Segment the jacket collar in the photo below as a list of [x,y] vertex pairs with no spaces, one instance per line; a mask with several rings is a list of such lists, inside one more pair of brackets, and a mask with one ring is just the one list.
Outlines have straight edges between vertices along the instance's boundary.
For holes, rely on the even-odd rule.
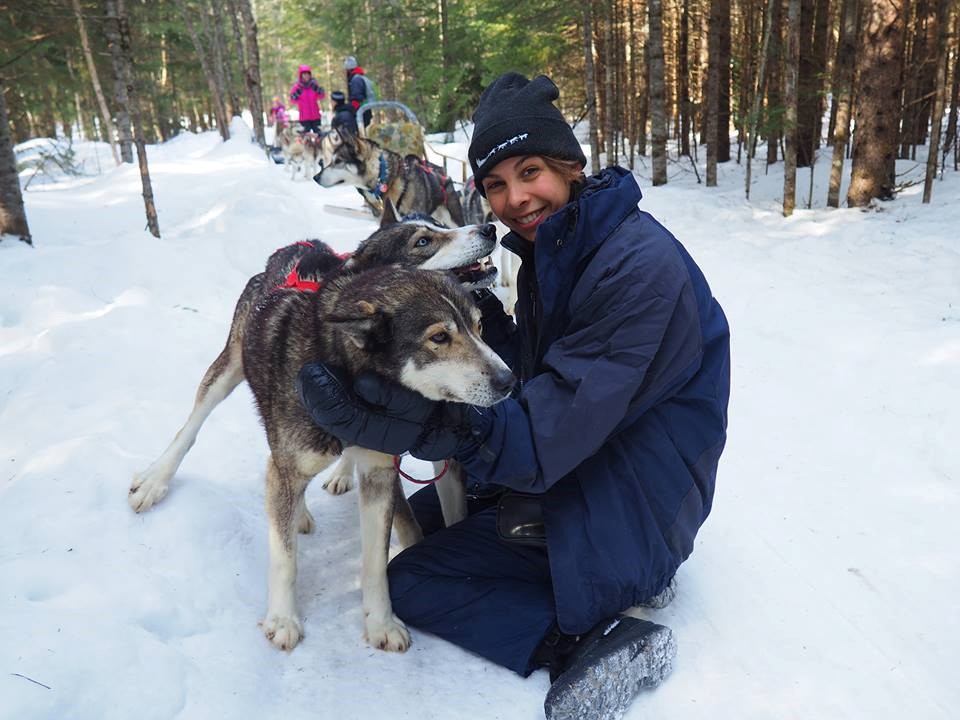
[[[511,232],[500,243],[519,256],[526,263],[532,260],[545,319],[562,310],[575,284],[578,265],[606,240],[631,212],[635,211],[642,195],[633,174],[623,168],[611,167],[587,179],[575,198],[538,227],[535,242],[531,243]],[[562,323],[559,314],[555,319]]]

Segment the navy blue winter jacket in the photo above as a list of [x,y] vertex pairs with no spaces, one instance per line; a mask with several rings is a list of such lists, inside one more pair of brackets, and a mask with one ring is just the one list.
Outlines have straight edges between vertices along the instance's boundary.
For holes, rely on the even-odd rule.
[[540,226],[533,244],[510,233],[502,243],[521,256],[515,324],[504,314],[484,320],[483,336],[522,379],[518,396],[494,406],[489,432],[478,449],[463,460],[472,482],[504,485],[515,490],[541,494],[558,619],[562,631],[575,634],[660,592],[693,549],[695,535],[710,511],[719,457],[725,444],[729,387],[729,332],[726,319],[700,271],[681,244],[651,216],[636,207],[642,195],[633,176],[621,168],[611,168],[589,179],[576,199]]

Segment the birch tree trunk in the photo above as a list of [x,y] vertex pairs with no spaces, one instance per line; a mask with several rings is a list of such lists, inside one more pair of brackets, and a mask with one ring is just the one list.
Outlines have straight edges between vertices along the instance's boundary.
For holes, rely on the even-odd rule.
[[665,98],[665,76],[662,23],[662,0],[648,0],[649,35],[648,44],[650,73],[649,80],[650,93],[649,98],[651,123],[652,181],[654,186],[667,184],[667,153],[666,149],[667,137],[667,128]]
[[785,142],[783,216],[790,217],[795,209],[796,197],[797,135],[797,92],[799,69],[800,0],[789,0],[786,28],[787,41],[784,61],[784,134]]
[[147,160],[139,96],[133,77],[133,59],[129,23],[125,7],[124,0],[105,0],[107,15],[107,27],[113,25],[111,32],[118,38],[120,80],[124,83],[129,115],[131,119],[138,158],[148,228],[153,236],[160,238],[157,214],[154,202]]
[[25,243],[32,245],[32,240],[26,217],[11,135],[4,94],[4,81],[0,75],[0,236],[7,234],[16,236]]
[[854,137],[851,184],[847,196],[847,204],[851,207],[865,206],[874,198],[888,199],[894,196],[894,178],[890,168],[896,154],[899,113],[898,101],[900,94],[900,62],[902,58],[904,29],[903,0],[863,0],[863,23],[860,35],[858,66],[859,85],[854,107],[856,131]]

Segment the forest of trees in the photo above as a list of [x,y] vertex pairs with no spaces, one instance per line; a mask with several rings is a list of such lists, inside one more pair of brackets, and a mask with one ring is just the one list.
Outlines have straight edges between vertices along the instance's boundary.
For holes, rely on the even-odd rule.
[[[132,162],[138,149],[148,220],[152,203],[144,144],[166,140],[183,130],[217,129],[226,140],[231,116],[250,111],[257,140],[263,144],[263,107],[275,94],[285,99],[299,62],[312,64],[317,78],[328,90],[345,88],[342,58],[354,54],[379,88],[380,98],[401,100],[413,108],[429,131],[447,131],[468,118],[486,83],[507,69],[551,76],[561,88],[562,109],[571,121],[590,118],[593,169],[602,161],[634,167],[638,156],[650,155],[654,184],[667,183],[669,162],[698,173],[696,160],[706,159],[705,185],[717,185],[717,163],[745,163],[748,193],[755,166],[783,161],[785,215],[810,194],[797,189],[797,169],[825,162],[832,168],[827,205],[861,206],[896,195],[895,159],[916,157],[918,145],[929,147],[924,201],[929,201],[934,176],[958,165],[957,121],[960,80],[960,0],[581,0],[580,4],[550,0],[43,0],[0,2],[0,232],[30,237],[14,196],[19,197],[12,144],[37,136],[110,140],[117,162]],[[845,198],[839,197],[843,163],[852,163],[852,181]]]

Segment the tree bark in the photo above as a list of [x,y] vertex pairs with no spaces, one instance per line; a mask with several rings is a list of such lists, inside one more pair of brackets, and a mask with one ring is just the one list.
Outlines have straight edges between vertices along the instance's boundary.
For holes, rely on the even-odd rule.
[[667,133],[665,98],[665,75],[662,24],[662,0],[648,0],[649,34],[648,44],[650,64],[649,84],[650,88],[649,101],[650,105],[653,173],[652,180],[654,186],[667,184],[667,155],[666,151]]
[[160,237],[157,215],[154,203],[145,145],[139,96],[133,76],[134,63],[131,42],[129,22],[123,0],[105,0],[107,15],[107,27],[114,26],[109,32],[117,37],[120,79],[123,83],[134,135],[134,140],[137,150],[148,229],[156,238]]
[[690,119],[691,109],[688,62],[689,46],[689,12],[690,0],[682,0],[680,17],[678,63],[679,99],[680,125],[680,154],[690,157]]
[[264,121],[258,31],[250,0],[238,0],[244,27],[246,42],[246,60],[245,81],[250,101],[250,108],[253,119],[255,136],[261,147],[265,146]]
[[719,25],[717,75],[718,88],[717,93],[717,162],[724,163],[730,161],[730,122],[731,108],[730,97],[731,77],[730,72],[731,50],[731,15],[730,0],[719,0]]
[[773,18],[768,60],[769,75],[767,81],[767,104],[765,118],[765,125],[767,141],[767,157],[766,162],[768,166],[777,163],[778,150],[782,127],[781,86],[781,60],[783,52],[783,34],[781,30],[782,6],[783,0],[768,0],[773,6],[772,16]]
[[4,80],[0,75],[0,236],[7,234],[17,236],[22,241],[32,245],[32,239],[27,222],[11,135],[4,94]]
[[590,128],[591,164],[592,175],[600,172],[600,152],[598,132],[598,119],[594,56],[593,58],[592,13],[593,0],[582,0],[583,45],[585,72],[585,84],[586,100],[588,104],[588,116]]
[[705,138],[707,148],[706,167],[706,187],[717,187],[717,171],[720,124],[720,98],[720,36],[722,28],[721,7],[722,0],[711,0],[708,31],[708,53],[706,95],[704,119],[706,131]]
[[[114,78],[114,95],[117,111],[117,124],[119,132],[119,141],[121,157],[124,163],[133,163],[133,143],[131,121],[129,110],[129,100],[127,94],[127,85],[123,77],[123,61],[117,22],[108,21],[104,24],[104,33],[108,42]],[[117,10],[111,0],[106,0],[106,8],[108,17]]]
[[210,16],[204,15],[206,22],[205,26],[213,49],[214,59],[214,65],[223,95],[229,102],[229,111],[230,117],[240,115],[240,105],[236,94],[230,60],[224,35],[221,0],[210,0],[209,6],[211,11]]
[[222,93],[218,85],[215,72],[203,48],[196,28],[189,17],[184,0],[173,0],[177,6],[196,52],[211,95],[215,116],[219,131],[223,140],[230,139],[229,123]]
[[783,216],[790,217],[795,209],[796,199],[797,137],[797,99],[800,47],[800,0],[789,0],[786,28],[787,40],[784,67],[784,134],[785,142]]
[[900,87],[899,67],[903,51],[903,35],[904,31],[903,0],[863,0],[863,20],[861,32],[858,71],[859,83],[854,112],[856,131],[854,136],[851,183],[847,196],[848,207],[864,207],[874,198],[888,199],[894,196],[894,178],[890,168],[896,153]]
[[616,103],[613,80],[615,63],[614,45],[612,31],[613,19],[612,4],[611,0],[603,0],[604,6],[603,30],[604,38],[604,95],[605,99],[604,112],[604,135],[606,158],[606,166],[610,167],[616,164],[615,151],[616,136],[615,131]]
[[838,208],[846,146],[849,138],[853,75],[858,27],[858,0],[843,0],[839,39],[834,67],[833,101],[837,109],[833,135],[833,150],[827,202],[828,207]]
[[80,11],[80,0],[71,0],[74,14],[77,18],[77,28],[80,32],[80,43],[83,48],[83,56],[87,64],[87,70],[90,74],[90,81],[93,86],[93,92],[97,99],[97,104],[100,108],[100,121],[103,125],[103,133],[107,142],[110,143],[110,150],[113,154],[113,160],[118,166],[120,163],[120,152],[117,147],[116,130],[113,126],[113,120],[110,116],[110,110],[107,106],[107,100],[103,93],[103,89],[100,85],[100,77],[97,73],[97,66],[93,59],[93,54],[90,50],[90,39],[87,35],[87,27],[83,20],[83,15]]
[[746,170],[745,177],[745,195],[748,200],[750,196],[752,159],[756,136],[765,79],[770,39],[772,32],[774,9],[778,0],[768,0],[768,4],[760,58],[760,63],[758,72],[747,140]]
[[[960,11],[955,18],[953,36],[955,60],[950,101],[950,107],[946,135],[942,154],[941,169],[941,178],[946,159],[952,147],[956,150],[957,140],[958,115],[960,100]],[[958,167],[955,161],[954,170]]]
[[936,24],[937,48],[937,65],[935,77],[935,95],[932,107],[930,137],[922,203],[927,204],[931,201],[933,181],[935,177],[938,159],[942,119],[946,94],[946,79],[947,63],[949,56],[948,39],[949,9],[948,4],[949,0],[937,0]]

